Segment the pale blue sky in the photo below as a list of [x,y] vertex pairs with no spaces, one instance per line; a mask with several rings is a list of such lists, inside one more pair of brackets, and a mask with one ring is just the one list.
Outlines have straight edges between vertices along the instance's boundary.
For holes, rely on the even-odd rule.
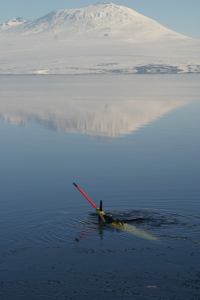
[[[109,2],[129,7],[142,14],[150,18],[155,20],[164,26],[177,32],[184,34],[193,38],[200,39],[200,0],[114,0]],[[55,9],[67,9],[84,7],[88,5],[104,1],[92,0],[0,0],[0,24],[12,18],[15,18],[20,16],[26,19],[33,20],[39,18]]]

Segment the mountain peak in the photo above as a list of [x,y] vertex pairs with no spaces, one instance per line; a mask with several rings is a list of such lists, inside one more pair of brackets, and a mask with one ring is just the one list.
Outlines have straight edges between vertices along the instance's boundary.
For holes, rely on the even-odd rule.
[[[16,28],[17,31],[23,33],[35,33],[44,32],[53,33],[61,31],[73,31],[80,32],[99,29],[106,29],[117,30],[125,26],[132,26],[136,29],[139,28],[152,27],[157,29],[161,27],[158,23],[142,15],[131,9],[124,6],[119,6],[115,4],[108,2],[99,2],[99,3],[82,8],[78,9],[65,9],[57,10],[53,11],[46,15],[32,22],[28,22],[26,23],[24,19],[18,20],[18,24],[22,24]],[[11,22],[13,24],[17,22],[16,19]],[[13,30],[9,32],[13,33]]]
[[112,3],[106,1],[104,2],[99,2],[93,5],[99,6],[97,5],[103,5],[107,4],[105,5],[110,4]]

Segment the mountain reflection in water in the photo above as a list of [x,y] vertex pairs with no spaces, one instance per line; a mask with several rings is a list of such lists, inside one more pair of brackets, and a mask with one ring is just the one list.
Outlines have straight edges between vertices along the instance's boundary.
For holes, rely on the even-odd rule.
[[79,77],[73,76],[52,76],[47,78],[42,76],[11,77],[4,77],[3,80],[5,85],[0,102],[0,116],[4,118],[9,123],[22,126],[29,122],[38,123],[44,125],[53,130],[74,133],[78,133],[106,137],[117,137],[129,134],[150,123],[172,110],[182,106],[196,99],[194,92],[192,97],[188,94],[193,85],[190,80],[187,87],[187,92],[185,95],[185,86],[179,82],[173,83],[173,75],[167,76],[159,76],[146,76],[142,77],[130,76],[109,76],[105,77],[101,76],[83,76]]

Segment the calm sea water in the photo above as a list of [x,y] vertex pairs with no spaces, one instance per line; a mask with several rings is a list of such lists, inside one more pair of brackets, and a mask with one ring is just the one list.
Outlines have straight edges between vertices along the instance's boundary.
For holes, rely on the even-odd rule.
[[79,76],[0,76],[1,97],[0,102],[0,178],[1,183],[0,196],[0,234],[1,252],[26,247],[82,247],[96,249],[130,249],[134,246],[147,247],[155,243],[147,239],[139,237],[133,233],[115,230],[106,226],[100,226],[94,209],[73,185],[74,181],[98,207],[100,199],[103,199],[103,211],[121,219],[126,223],[156,237],[162,246],[158,252],[165,247],[173,245],[178,256],[181,248],[196,254],[189,266],[194,269],[199,260],[200,224],[200,97],[200,74],[181,75]]

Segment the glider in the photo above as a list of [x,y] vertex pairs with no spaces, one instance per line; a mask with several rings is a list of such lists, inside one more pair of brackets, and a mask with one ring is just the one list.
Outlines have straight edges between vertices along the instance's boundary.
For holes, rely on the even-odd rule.
[[135,235],[149,240],[156,241],[157,241],[157,238],[150,234],[149,234],[143,230],[140,229],[134,226],[128,224],[124,224],[121,220],[117,219],[115,220],[113,216],[111,215],[106,215],[102,210],[102,200],[100,200],[100,208],[97,207],[82,190],[74,183],[73,182],[74,185],[83,195],[92,205],[95,209],[99,217],[99,221],[101,221],[106,224],[110,226],[118,229]]

